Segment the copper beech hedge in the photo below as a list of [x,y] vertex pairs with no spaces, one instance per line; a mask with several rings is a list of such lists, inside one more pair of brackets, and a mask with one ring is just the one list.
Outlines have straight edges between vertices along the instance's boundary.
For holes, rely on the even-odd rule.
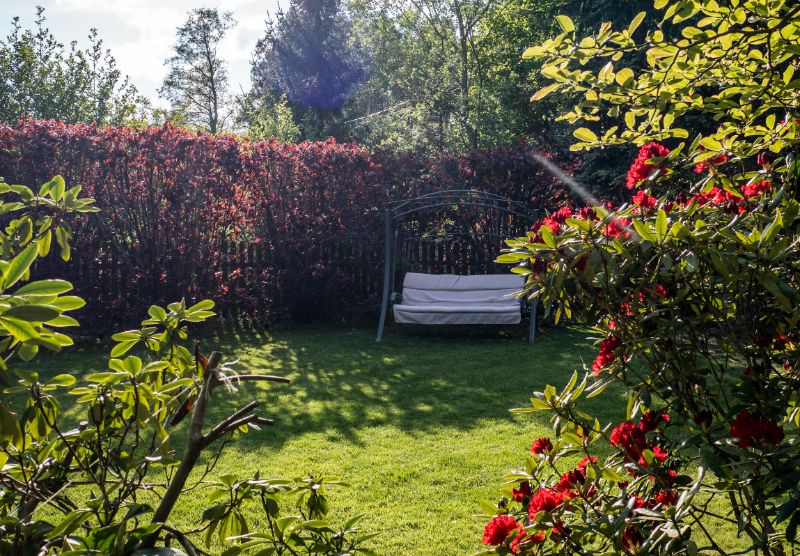
[[[98,215],[73,221],[75,259],[69,266],[46,260],[40,272],[69,278],[91,307],[103,307],[111,322],[129,321],[153,303],[161,303],[185,295],[192,299],[212,298],[226,309],[264,319],[344,318],[370,315],[376,307],[382,269],[383,211],[387,201],[429,191],[451,188],[483,188],[549,211],[568,199],[557,180],[531,159],[526,145],[463,154],[457,157],[383,152],[372,154],[360,146],[329,141],[280,144],[274,141],[250,142],[233,135],[196,134],[171,126],[130,129],[25,119],[14,126],[0,126],[0,174],[10,183],[42,183],[54,175],[63,175],[69,187],[80,183],[102,210]],[[569,172],[571,165],[556,159]]]

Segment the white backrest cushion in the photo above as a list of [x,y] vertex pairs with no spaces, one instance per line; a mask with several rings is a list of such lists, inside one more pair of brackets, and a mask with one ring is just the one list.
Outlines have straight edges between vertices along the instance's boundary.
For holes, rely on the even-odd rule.
[[525,279],[521,275],[507,274],[475,275],[470,276],[450,275],[440,275],[417,273],[407,273],[404,278],[403,295],[403,304],[417,305],[424,304],[492,304],[519,305],[519,300],[512,295],[524,289]]

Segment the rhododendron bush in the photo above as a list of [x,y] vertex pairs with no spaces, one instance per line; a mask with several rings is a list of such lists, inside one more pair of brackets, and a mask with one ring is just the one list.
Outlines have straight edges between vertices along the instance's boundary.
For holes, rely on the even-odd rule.
[[[774,0],[739,2],[656,1],[679,40],[667,40],[660,30],[644,36],[635,32],[641,16],[620,32],[605,23],[593,37],[578,37],[569,18],[558,16],[563,33],[526,53],[544,59],[544,73],[556,81],[534,97],[561,91],[584,98],[564,119],[587,126],[576,129],[576,150],[628,142],[640,147],[622,189],[630,189],[630,202],[615,207],[588,200],[584,210],[562,209],[540,222],[526,237],[513,240],[499,260],[516,265],[514,271],[527,276],[526,294],[539,297],[549,312],[587,321],[597,333],[597,356],[562,387],[548,386],[518,412],[551,412],[554,434],[533,441],[524,467],[510,474],[501,499],[493,507],[482,538],[488,552],[503,554],[783,554],[797,550],[797,529],[800,522],[800,336],[797,329],[800,316],[800,163],[797,159],[800,136],[800,81],[794,72],[800,64],[800,4]],[[627,410],[616,422],[602,423],[585,410],[584,399],[606,395],[609,384],[622,385],[628,394]],[[690,138],[680,124],[688,116],[714,122],[706,134]],[[637,74],[629,67],[635,59],[647,61]]]
[[111,128],[24,119],[16,127],[0,126],[0,175],[12,183],[40,182],[61,173],[69,186],[81,184],[104,210],[95,217],[74,222],[77,240],[73,264],[41,268],[42,273],[70,278],[91,307],[102,306],[110,321],[128,321],[152,304],[187,295],[190,299],[212,298],[228,311],[240,311],[263,318],[343,317],[353,312],[368,313],[377,306],[382,273],[383,211],[386,201],[441,189],[476,187],[530,203],[531,207],[554,208],[568,196],[558,182],[528,158],[528,147],[521,146],[450,156],[431,157],[387,152],[371,154],[359,146],[331,141],[280,144],[275,141],[246,141],[234,136],[197,134],[169,126],[143,129]]
[[[254,400],[234,411],[235,394],[243,382],[289,383],[288,378],[258,373],[240,373],[220,351],[203,355],[199,336],[192,339],[190,328],[215,316],[209,299],[188,306],[184,301],[150,307],[140,327],[116,334],[105,372],[85,372],[70,366],[64,373],[43,375],[32,369],[40,348],[55,353],[74,345],[68,330],[80,324],[73,316],[85,301],[71,292],[73,285],[62,279],[31,280],[39,263],[57,250],[64,261],[70,260],[73,231],[66,221],[71,214],[98,214],[93,199],[82,197],[79,185],[68,189],[60,175],[34,189],[0,180],[0,212],[8,222],[0,238],[0,380],[3,396],[0,406],[0,555],[65,555],[111,554],[176,556],[206,554],[214,537],[228,556],[256,549],[262,554],[375,555],[364,543],[373,536],[358,533],[359,515],[338,526],[328,521],[327,487],[341,482],[315,475],[293,480],[267,479],[239,468],[242,476],[223,474],[209,481],[232,437],[273,422],[255,412],[262,402]],[[188,528],[170,518],[182,497],[186,501],[183,511],[197,511],[195,524]],[[197,505],[206,499],[212,505],[201,512]],[[223,403],[232,407],[212,414]],[[181,426],[183,441],[175,441]],[[65,401],[72,412],[61,409]]]

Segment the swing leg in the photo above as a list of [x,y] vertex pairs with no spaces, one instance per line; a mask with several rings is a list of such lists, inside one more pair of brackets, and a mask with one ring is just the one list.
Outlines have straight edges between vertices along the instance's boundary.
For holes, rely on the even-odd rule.
[[530,323],[529,328],[528,341],[530,344],[534,343],[535,338],[536,324],[536,316],[538,304],[538,300],[537,298],[531,306],[530,315]]
[[385,213],[385,238],[384,255],[385,253],[383,291],[380,320],[376,338],[376,342],[380,342],[383,338],[388,309],[389,299],[389,290],[391,286],[392,276],[393,271],[391,242],[392,230],[391,213],[388,208]]

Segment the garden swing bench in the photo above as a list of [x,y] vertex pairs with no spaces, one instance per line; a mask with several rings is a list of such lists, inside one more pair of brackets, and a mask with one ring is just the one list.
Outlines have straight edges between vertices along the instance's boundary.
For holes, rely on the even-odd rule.
[[[395,291],[395,280],[397,273],[398,244],[410,239],[449,238],[465,235],[493,236],[499,248],[501,239],[523,235],[534,219],[534,215],[525,204],[493,193],[475,190],[455,189],[425,194],[412,198],[390,202],[385,212],[384,273],[381,312],[376,341],[382,341],[390,304],[395,322],[399,324],[440,325],[512,325],[521,323],[524,316],[530,315],[528,342],[533,343],[535,334],[537,301],[530,302],[526,299],[518,299],[513,295],[524,289],[525,277],[515,274],[475,274],[465,275],[422,272],[404,272],[402,292]],[[443,224],[442,212],[461,212],[464,207],[475,207],[483,212],[484,220],[505,223],[505,228],[496,231],[446,232],[441,231]],[[413,224],[410,218],[426,211],[437,211],[439,231],[432,233],[417,222],[416,237],[402,234],[403,226]],[[494,216],[501,215],[505,218],[486,219],[487,214]]]

